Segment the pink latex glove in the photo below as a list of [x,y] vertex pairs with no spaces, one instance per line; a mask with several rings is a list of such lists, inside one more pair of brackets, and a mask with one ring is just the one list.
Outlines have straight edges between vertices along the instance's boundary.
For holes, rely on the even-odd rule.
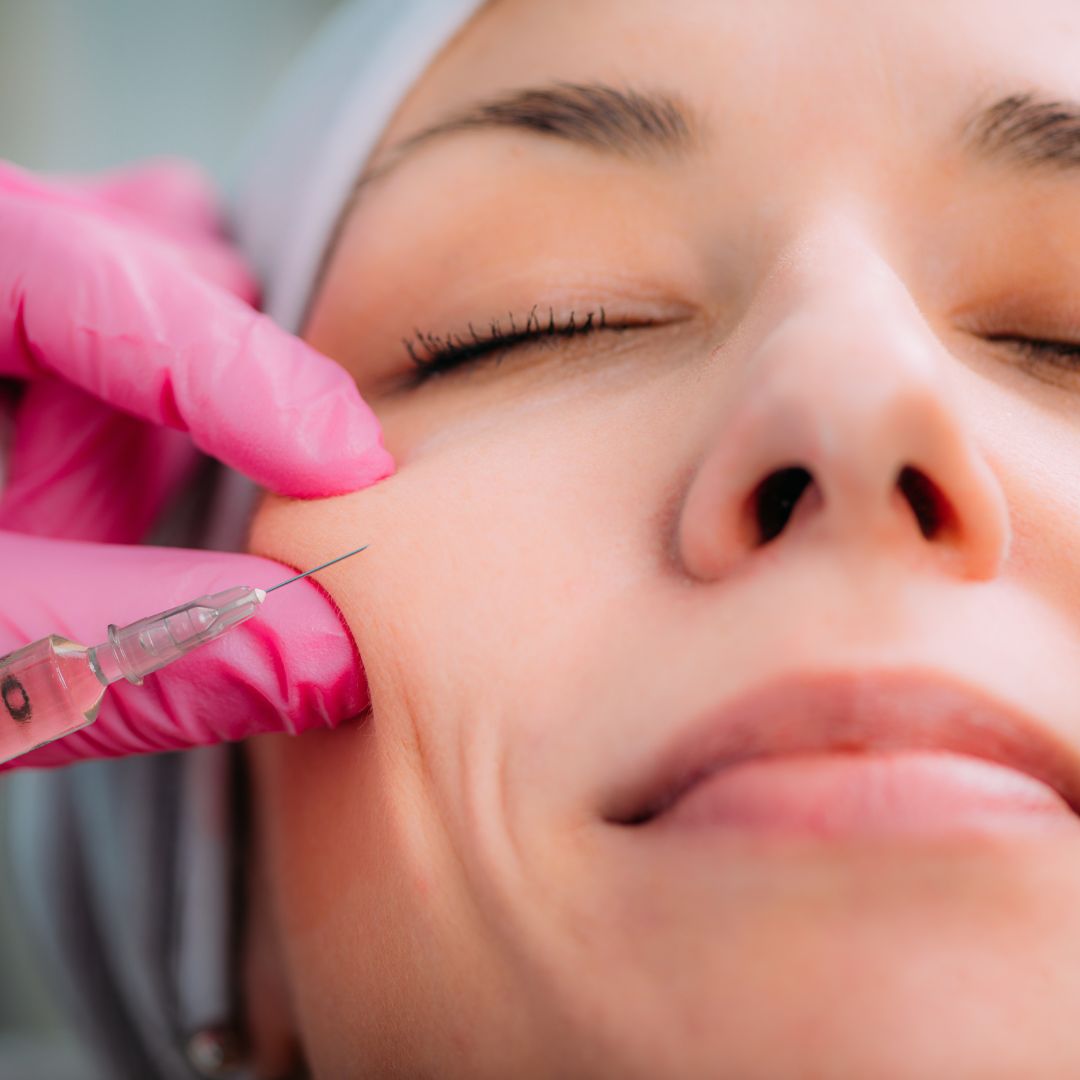
[[[267,586],[290,575],[293,569],[247,555],[134,547],[190,472],[200,449],[285,496],[317,497],[361,489],[393,472],[377,423],[345,371],[254,311],[255,286],[241,261],[220,237],[210,188],[198,173],[183,164],[158,162],[101,178],[77,182],[44,180],[0,162],[0,376],[18,381],[8,414],[13,426],[0,511],[0,656],[52,632],[89,646],[102,640],[108,622],[123,623],[231,585]],[[135,687],[119,684],[111,688],[93,726],[16,760],[13,765],[55,765],[86,758],[179,748],[273,730],[295,731],[338,723],[366,705],[366,683],[353,645],[336,610],[318,587],[307,580],[276,593],[250,622]]]

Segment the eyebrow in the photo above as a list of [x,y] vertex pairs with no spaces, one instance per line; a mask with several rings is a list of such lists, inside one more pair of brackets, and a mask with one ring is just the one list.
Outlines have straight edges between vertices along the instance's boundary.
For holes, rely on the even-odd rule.
[[621,88],[601,83],[557,83],[546,86],[518,89],[485,101],[476,102],[407,138],[392,148],[387,159],[363,175],[358,187],[385,175],[417,148],[450,134],[481,130],[504,129],[519,130],[563,140],[628,159],[649,160],[659,156],[676,157],[695,147],[702,122],[683,101],[670,93]]
[[1080,167],[1080,102],[1042,98],[1030,92],[1008,95],[988,107],[980,109],[966,124],[963,136],[964,143],[979,156],[991,159],[999,159],[1026,167],[1036,168],[1048,166],[1060,170],[1069,170]]

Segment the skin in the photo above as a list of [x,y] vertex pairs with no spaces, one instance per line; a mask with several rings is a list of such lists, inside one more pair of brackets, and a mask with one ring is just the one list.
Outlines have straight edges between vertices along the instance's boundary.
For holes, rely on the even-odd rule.
[[[704,121],[695,154],[633,162],[522,132],[473,132],[431,141],[365,190],[347,221],[308,322],[306,339],[350,369],[381,421],[399,473],[369,491],[313,503],[268,498],[254,522],[253,550],[304,567],[368,540],[372,548],[323,577],[354,633],[371,682],[372,716],[333,733],[264,737],[251,745],[257,824],[249,997],[263,1075],[282,1069],[298,1041],[315,1075],[870,1077],[1080,1076],[1080,825],[1049,834],[834,842],[629,829],[604,819],[608,801],[679,733],[743,689],[787,672],[919,666],[950,673],[1024,708],[1079,753],[1080,560],[1063,557],[1080,548],[1080,373],[1032,363],[989,332],[1080,340],[1080,199],[1077,178],[974,161],[956,142],[956,126],[973,106],[1026,88],[1080,97],[1080,15],[1073,0],[961,0],[931,5],[842,0],[773,0],[760,4],[646,0],[502,0],[486,8],[428,69],[391,123],[378,156],[456,107],[500,91],[563,79],[662,88],[688,102]],[[403,339],[416,328],[441,335],[533,307],[656,324],[524,348],[414,387]],[[747,496],[771,468],[803,461],[816,480],[778,541],[758,546],[746,522]],[[939,489],[952,524],[928,539],[895,486],[897,464],[914,460]]]

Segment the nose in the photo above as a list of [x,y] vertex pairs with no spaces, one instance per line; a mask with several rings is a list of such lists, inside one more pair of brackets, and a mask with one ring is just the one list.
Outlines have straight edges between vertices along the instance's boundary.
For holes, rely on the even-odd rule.
[[1010,525],[1002,486],[974,442],[947,378],[948,356],[897,276],[869,245],[847,237],[808,244],[780,265],[739,331],[716,355],[722,394],[708,414],[705,447],[678,515],[676,542],[679,559],[689,576],[709,582],[739,571],[767,546],[800,543],[828,544],[839,553],[861,548],[874,556],[936,566],[955,577],[982,581],[997,575],[1009,547]]

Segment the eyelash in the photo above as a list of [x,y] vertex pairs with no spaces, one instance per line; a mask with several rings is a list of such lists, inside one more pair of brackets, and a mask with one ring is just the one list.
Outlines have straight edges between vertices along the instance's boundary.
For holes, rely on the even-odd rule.
[[576,312],[571,311],[565,322],[556,321],[553,308],[549,308],[546,319],[538,316],[538,305],[531,309],[524,325],[518,324],[513,315],[508,314],[509,326],[492,319],[486,331],[477,331],[470,322],[467,335],[449,333],[443,337],[416,329],[411,337],[402,341],[421,381],[487,357],[493,357],[497,364],[505,352],[528,343],[548,339],[567,338],[626,327],[609,326],[604,308],[587,312],[580,322]]
[[[442,336],[415,330],[411,338],[403,339],[403,345],[416,368],[419,383],[490,356],[500,363],[504,354],[517,347],[541,340],[582,336],[604,330],[630,328],[609,326],[604,308],[587,312],[581,321],[573,310],[564,323],[556,321],[553,309],[549,307],[546,319],[538,317],[538,305],[532,308],[523,326],[518,325],[512,313],[508,314],[509,328],[497,319],[490,322],[487,331],[479,332],[470,322],[467,336],[452,333]],[[1010,346],[1030,362],[1045,363],[1071,371],[1080,371],[1080,342],[1034,338],[1010,334],[992,334],[985,338],[988,342]]]
[[1056,340],[1024,337],[1020,335],[1001,334],[988,336],[986,340],[995,343],[1009,345],[1030,361],[1048,363],[1054,366],[1074,371],[1080,369],[1080,343]]

